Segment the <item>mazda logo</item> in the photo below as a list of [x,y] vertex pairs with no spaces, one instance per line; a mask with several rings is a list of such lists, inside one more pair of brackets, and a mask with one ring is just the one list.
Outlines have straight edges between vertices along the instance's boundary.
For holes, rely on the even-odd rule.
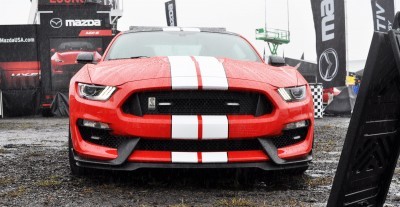
[[319,59],[319,69],[320,77],[325,81],[329,82],[333,80],[336,76],[338,72],[339,65],[338,56],[337,52],[334,49],[330,48],[324,51],[321,55]]
[[61,28],[63,24],[62,21],[62,19],[60,18],[54,18],[50,20],[50,26],[57,29],[57,28]]

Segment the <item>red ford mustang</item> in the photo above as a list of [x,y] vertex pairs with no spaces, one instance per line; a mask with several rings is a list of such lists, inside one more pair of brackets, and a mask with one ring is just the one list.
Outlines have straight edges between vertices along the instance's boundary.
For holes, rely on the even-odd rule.
[[70,122],[69,155],[72,174],[82,174],[86,168],[118,170],[135,170],[141,168],[256,168],[264,170],[273,170],[294,169],[304,173],[312,157],[314,119],[313,114],[313,104],[310,89],[306,81],[294,68],[283,65],[273,65],[264,63],[257,52],[242,36],[219,29],[201,28],[133,28],[116,36],[98,64],[90,64],[95,58],[93,53],[84,53],[78,56],[78,62],[88,62],[70,81]]

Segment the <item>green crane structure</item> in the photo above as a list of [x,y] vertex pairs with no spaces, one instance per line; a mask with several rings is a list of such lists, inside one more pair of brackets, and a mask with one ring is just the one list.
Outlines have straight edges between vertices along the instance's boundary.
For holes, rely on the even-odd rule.
[[283,44],[288,44],[290,41],[290,32],[285,30],[273,29],[269,29],[259,28],[261,29],[256,29],[256,40],[262,40],[266,42],[267,42],[269,48],[272,55],[277,55],[277,51],[279,46]]
[[[290,43],[289,19],[289,4],[288,0],[287,1],[287,17],[288,21],[287,26],[288,26],[288,30],[274,29],[269,29],[268,30],[266,21],[267,17],[265,16],[265,28],[256,29],[256,40],[262,40],[266,42],[267,43],[269,48],[272,55],[277,55],[277,51],[279,46],[283,44],[287,44]],[[266,0],[265,0],[265,9],[267,5]],[[265,10],[265,15],[266,15],[267,12]]]

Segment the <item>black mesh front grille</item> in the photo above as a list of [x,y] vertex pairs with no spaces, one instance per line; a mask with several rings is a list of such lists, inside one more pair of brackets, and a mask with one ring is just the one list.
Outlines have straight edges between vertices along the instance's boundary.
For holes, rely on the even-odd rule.
[[86,141],[103,146],[109,147],[112,148],[118,148],[119,145],[126,139],[128,138],[124,137],[121,137],[112,135],[108,130],[102,130],[79,126],[79,128],[82,138]]
[[144,139],[140,140],[136,149],[154,151],[169,151],[192,152],[208,152],[231,151],[235,151],[258,150],[262,150],[262,147],[257,139],[237,140],[149,140]]
[[[263,150],[257,139],[242,139],[212,140],[171,140],[141,139],[135,149],[137,150],[160,151],[169,151],[192,152],[207,152],[230,151]],[[80,132],[84,140],[96,144],[112,148],[117,148],[125,140],[131,137],[123,137],[112,135],[110,131],[95,129],[79,126]],[[302,128],[293,130],[285,131],[281,136],[266,138],[267,139],[272,139],[273,144],[278,148],[289,146],[301,142],[305,140],[308,130],[307,128]],[[296,139],[293,137],[299,137]]]
[[[272,106],[265,96],[257,93],[225,91],[171,91],[149,92],[143,92],[132,95],[123,106],[123,111],[126,113],[141,116],[147,114],[190,115],[252,115],[259,116],[273,112],[272,111]],[[154,107],[149,106],[150,100],[154,100]]]
[[[292,130],[284,131],[284,133],[280,136],[272,138],[272,141],[276,148],[279,148],[288,146],[304,141],[307,135],[308,129],[309,128],[299,128],[301,129],[296,129]],[[296,139],[293,138],[297,137],[296,138]]]

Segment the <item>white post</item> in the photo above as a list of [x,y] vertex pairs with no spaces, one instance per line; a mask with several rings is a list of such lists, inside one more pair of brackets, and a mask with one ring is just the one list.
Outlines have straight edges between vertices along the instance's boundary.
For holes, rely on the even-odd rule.
[[0,117],[3,118],[3,103],[2,96],[2,92],[0,89]]
[[[347,4],[347,0],[344,0],[345,17],[345,39],[346,55],[346,79],[349,74],[348,69],[349,71],[349,60],[348,56],[349,58],[348,39],[348,23],[347,16],[348,18],[347,11],[348,11]],[[347,86],[348,86],[346,82],[345,84]]]

